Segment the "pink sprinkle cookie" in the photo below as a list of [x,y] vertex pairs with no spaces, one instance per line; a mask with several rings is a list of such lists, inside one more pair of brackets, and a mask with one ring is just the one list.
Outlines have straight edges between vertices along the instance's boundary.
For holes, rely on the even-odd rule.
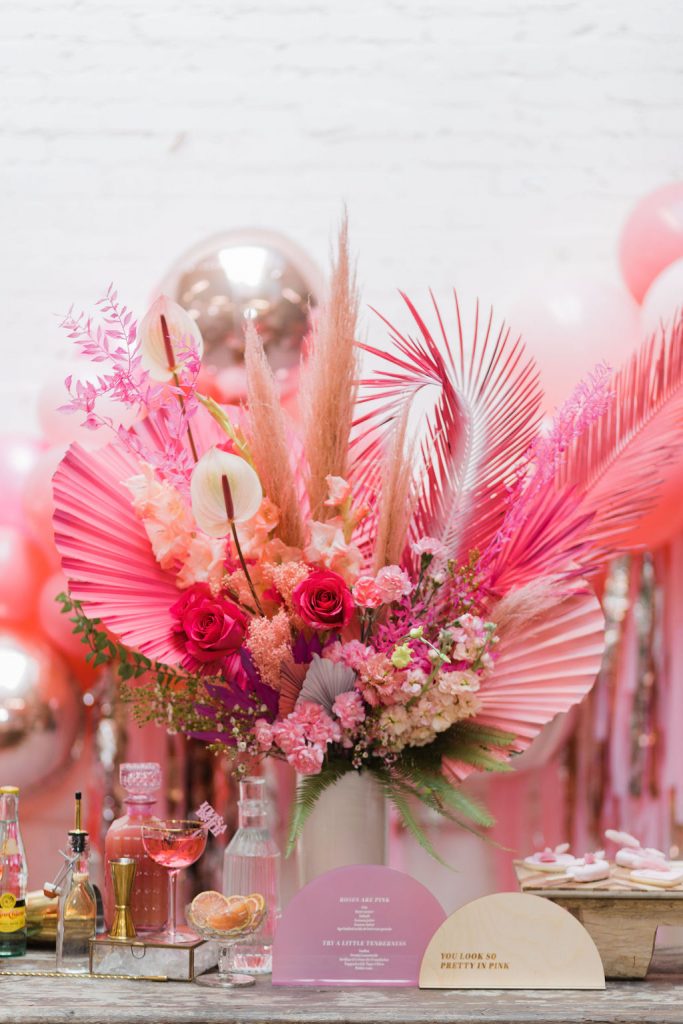
[[677,868],[670,868],[666,871],[648,869],[632,871],[631,876],[631,881],[664,888],[671,888],[676,886],[683,882],[683,869]]
[[564,873],[568,867],[576,862],[576,858],[567,852],[569,849],[569,844],[562,844],[553,849],[548,847],[544,850],[529,856],[524,859],[524,864],[538,871],[550,873]]

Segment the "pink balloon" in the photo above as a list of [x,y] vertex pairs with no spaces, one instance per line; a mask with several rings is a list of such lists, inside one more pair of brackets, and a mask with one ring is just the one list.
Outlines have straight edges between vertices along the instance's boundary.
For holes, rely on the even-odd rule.
[[0,438],[0,523],[22,526],[24,518],[23,501],[23,493],[26,481],[37,463],[45,446],[42,441],[22,435],[5,435]]
[[641,326],[644,337],[659,332],[663,325],[665,329],[672,324],[676,316],[683,312],[683,257],[672,263],[662,271],[650,286],[643,300],[641,311]]
[[80,636],[72,632],[72,624],[68,614],[62,613],[61,606],[56,600],[57,595],[63,592],[68,592],[68,585],[65,575],[60,571],[48,577],[41,589],[39,600],[39,620],[44,634],[62,654],[66,655],[69,659],[84,660],[88,649],[81,641]]
[[66,451],[64,444],[42,451],[25,482],[23,497],[23,510],[26,526],[53,568],[59,568],[61,561],[54,540],[54,532],[52,522],[54,507],[52,487],[52,478]]
[[48,569],[46,560],[39,548],[25,533],[13,526],[0,526],[0,619],[16,623],[34,623],[36,618],[40,591]]
[[640,302],[651,284],[664,268],[683,256],[683,181],[663,186],[643,197],[632,210],[623,228],[619,246],[619,257],[624,280],[635,299]]
[[567,272],[550,275],[533,283],[509,309],[506,319],[514,335],[521,333],[527,349],[537,360],[545,393],[545,411],[550,414],[567,398],[575,385],[599,362],[604,361],[616,368],[638,347],[640,336],[638,307],[628,292],[619,285],[587,275]]

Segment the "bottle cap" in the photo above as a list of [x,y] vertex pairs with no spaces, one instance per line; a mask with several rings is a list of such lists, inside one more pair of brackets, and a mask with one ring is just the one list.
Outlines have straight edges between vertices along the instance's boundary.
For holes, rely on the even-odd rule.
[[14,786],[4,786],[0,788],[0,795],[18,795],[20,791],[18,787]]
[[121,763],[119,775],[121,785],[128,793],[141,795],[154,793],[160,789],[162,784],[161,768],[158,762],[144,762],[142,763]]

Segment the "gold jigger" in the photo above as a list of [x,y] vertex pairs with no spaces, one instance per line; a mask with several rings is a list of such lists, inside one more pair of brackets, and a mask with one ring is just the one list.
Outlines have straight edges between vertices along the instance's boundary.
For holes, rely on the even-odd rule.
[[110,938],[123,940],[135,938],[136,932],[129,905],[136,869],[136,862],[131,858],[123,858],[109,862],[112,876],[115,905],[115,915],[109,935]]

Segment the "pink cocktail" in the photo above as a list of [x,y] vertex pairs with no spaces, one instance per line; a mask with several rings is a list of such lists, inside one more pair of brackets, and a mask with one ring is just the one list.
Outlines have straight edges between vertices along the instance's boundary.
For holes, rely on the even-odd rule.
[[180,870],[190,866],[197,861],[204,851],[206,843],[206,833],[195,835],[177,835],[173,834],[161,835],[157,834],[146,836],[145,847],[148,854],[154,861],[166,868]]
[[142,825],[143,844],[147,854],[153,861],[167,869],[169,880],[169,925],[163,936],[168,942],[185,941],[193,937],[190,933],[178,931],[176,924],[176,882],[179,871],[195,863],[204,852],[207,840],[207,827],[200,821],[191,821],[170,820]]

